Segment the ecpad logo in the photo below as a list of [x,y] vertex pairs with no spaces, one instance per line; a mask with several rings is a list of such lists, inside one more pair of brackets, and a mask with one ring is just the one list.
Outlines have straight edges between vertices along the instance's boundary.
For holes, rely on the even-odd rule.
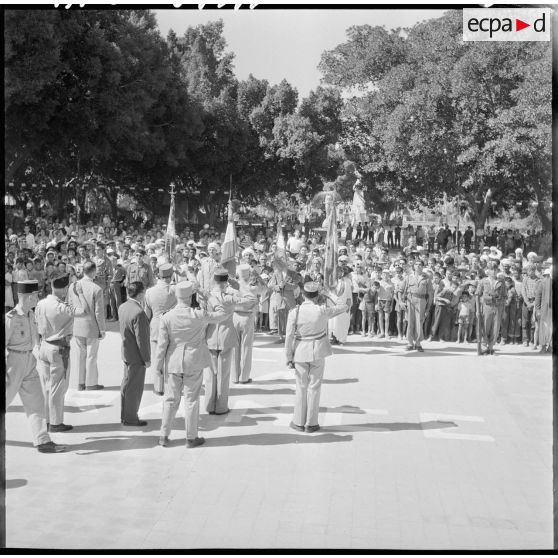
[[477,8],[475,9],[463,9],[463,41],[550,41],[550,8],[517,8],[487,9]]

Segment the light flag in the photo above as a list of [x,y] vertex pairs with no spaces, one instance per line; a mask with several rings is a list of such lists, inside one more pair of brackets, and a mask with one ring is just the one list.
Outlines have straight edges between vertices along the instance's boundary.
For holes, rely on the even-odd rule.
[[332,207],[326,220],[326,232],[325,253],[324,276],[324,286],[330,290],[336,287],[337,283],[337,270],[338,248],[338,243],[336,217],[336,212],[334,207]]
[[236,234],[232,208],[232,203],[229,199],[228,216],[228,221],[224,241],[221,250],[221,264],[228,272],[230,277],[236,277],[236,256],[238,244]]

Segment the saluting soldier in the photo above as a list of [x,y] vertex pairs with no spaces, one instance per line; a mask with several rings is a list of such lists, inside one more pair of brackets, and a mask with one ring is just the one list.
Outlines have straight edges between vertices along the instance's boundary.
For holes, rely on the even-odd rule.
[[210,293],[199,292],[206,307],[211,312],[224,308],[227,316],[218,323],[213,323],[208,326],[206,334],[206,340],[210,356],[208,366],[204,369],[205,403],[206,412],[219,415],[229,413],[228,401],[229,393],[230,373],[233,356],[233,350],[239,345],[239,338],[233,320],[233,311],[236,303],[242,302],[243,298],[239,297],[229,284],[228,272],[225,268],[217,267],[213,277],[213,288]]
[[37,367],[45,395],[47,428],[51,432],[63,432],[72,430],[73,426],[64,424],[64,400],[69,384],[69,363],[70,343],[73,333],[74,316],[83,316],[88,314],[87,303],[83,297],[82,284],[76,283],[76,292],[80,306],[74,306],[66,302],[69,285],[69,275],[65,274],[52,280],[52,293],[38,303],[35,312],[39,335],[41,340]]
[[483,341],[486,347],[481,353],[494,355],[494,345],[498,337],[503,311],[507,296],[507,292],[504,279],[496,276],[498,269],[498,264],[495,262],[490,262],[486,269],[486,276],[479,281],[477,293],[481,303],[483,324]]
[[18,392],[26,414],[29,418],[34,440],[34,444],[40,453],[56,453],[66,451],[65,447],[52,442],[48,433],[45,415],[45,401],[40,379],[37,372],[35,355],[38,351],[39,338],[34,314],[31,309],[37,303],[38,289],[38,282],[34,280],[17,282],[18,301],[15,307],[5,315],[6,369],[6,409],[10,405]]
[[[169,263],[163,263],[158,268],[159,277],[156,284],[147,290],[145,296],[145,312],[150,322],[150,331],[151,355],[155,354],[158,338],[160,318],[164,313],[168,311],[176,305],[177,301],[175,294],[175,286],[171,286],[171,282],[173,278],[173,265]],[[157,374],[157,370],[154,366],[151,371],[153,374],[154,392],[159,395],[163,395],[164,392],[163,377]]]
[[255,316],[258,306],[258,295],[262,294],[267,290],[267,286],[259,276],[251,278],[251,267],[247,264],[240,264],[238,268],[238,293],[246,299],[235,304],[233,319],[233,323],[237,334],[238,340],[233,353],[233,383],[247,384],[252,382],[250,376],[252,361],[252,351],[254,340],[254,328]]
[[414,273],[409,274],[404,280],[403,289],[403,300],[406,304],[407,316],[407,345],[406,350],[409,351],[416,349],[420,352],[424,351],[420,343],[424,340],[423,330],[423,326],[428,298],[433,296],[433,289],[429,280],[423,272],[423,265],[421,261],[417,260],[414,265]]
[[326,357],[333,353],[328,338],[328,320],[349,310],[352,301],[348,301],[344,298],[338,297],[334,306],[329,307],[317,304],[317,300],[319,293],[319,284],[312,282],[306,282],[303,287],[303,303],[290,311],[287,318],[285,348],[287,362],[288,366],[295,369],[296,385],[296,394],[293,420],[289,425],[295,430],[303,432],[314,432],[320,429],[318,422],[320,395]]
[[166,371],[167,376],[163,406],[163,413],[159,444],[166,447],[183,391],[185,402],[185,420],[187,443],[188,448],[197,447],[205,442],[204,438],[198,437],[199,399],[202,383],[203,369],[209,365],[210,359],[205,337],[206,325],[224,320],[232,311],[231,307],[228,313],[221,307],[212,312],[190,307],[193,290],[193,284],[189,282],[180,282],[176,287],[177,306],[160,317],[159,337],[154,360],[156,369],[161,376]]

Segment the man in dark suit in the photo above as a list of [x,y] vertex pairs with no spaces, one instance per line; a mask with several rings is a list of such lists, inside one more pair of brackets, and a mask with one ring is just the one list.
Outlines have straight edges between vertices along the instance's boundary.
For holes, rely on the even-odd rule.
[[148,425],[146,421],[139,420],[138,413],[144,387],[146,368],[150,366],[151,351],[150,342],[150,330],[149,321],[143,309],[144,291],[144,284],[140,281],[134,281],[127,286],[127,301],[119,307],[119,322],[122,339],[122,356],[124,363],[124,375],[121,387],[121,423],[126,426],[143,426]]

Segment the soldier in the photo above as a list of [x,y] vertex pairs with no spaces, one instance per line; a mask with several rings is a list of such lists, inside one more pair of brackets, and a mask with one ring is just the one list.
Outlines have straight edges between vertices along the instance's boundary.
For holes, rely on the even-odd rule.
[[286,325],[286,320],[288,311],[295,307],[299,286],[297,283],[300,275],[292,269],[292,262],[287,270],[280,269],[276,266],[267,286],[271,289],[270,302],[270,328],[277,331],[280,339],[276,342],[284,342]]
[[267,290],[267,286],[259,276],[254,277],[251,281],[251,267],[247,264],[241,264],[238,268],[239,286],[238,290],[240,295],[244,297],[247,301],[236,303],[233,316],[233,323],[237,334],[238,340],[233,353],[233,383],[247,384],[252,382],[250,376],[252,360],[252,350],[254,339],[254,328],[255,312],[257,312],[258,299],[258,295],[262,294]]
[[176,287],[177,305],[161,317],[158,342],[154,360],[156,369],[161,376],[166,371],[168,377],[165,383],[165,393],[163,405],[163,414],[159,445],[167,447],[172,424],[180,403],[181,396],[184,389],[187,447],[192,448],[201,445],[205,442],[204,438],[198,437],[199,397],[202,383],[203,369],[210,364],[209,352],[205,340],[205,331],[208,324],[217,323],[224,320],[232,311],[231,307],[228,315],[221,306],[212,312],[190,308],[193,285],[189,282],[180,282]]
[[477,293],[481,303],[484,335],[483,335],[486,348],[481,353],[494,355],[494,346],[498,337],[504,307],[507,297],[507,292],[503,278],[497,278],[498,266],[498,262],[490,262],[486,270],[487,276],[479,281]]
[[108,318],[110,307],[110,300],[109,291],[110,281],[114,274],[112,263],[105,254],[105,244],[100,241],[96,243],[95,257],[91,259],[96,265],[97,271],[95,279],[95,283],[101,287],[103,295],[103,299],[105,304],[105,318]]
[[320,429],[318,421],[320,393],[326,357],[333,353],[328,338],[328,320],[338,315],[349,311],[352,301],[345,297],[336,299],[335,306],[329,307],[315,303],[319,293],[319,284],[312,282],[306,282],[303,288],[304,302],[290,311],[287,319],[285,349],[288,367],[295,369],[296,383],[296,394],[293,421],[289,424],[292,429],[303,432],[314,432]]
[[52,293],[38,303],[35,314],[41,342],[37,367],[44,391],[47,426],[50,432],[63,432],[72,430],[73,426],[64,424],[64,399],[69,383],[69,363],[70,343],[73,333],[73,316],[83,316],[88,313],[87,306],[80,283],[76,288],[76,292],[79,306],[73,306],[65,301],[69,286],[69,275],[62,275],[52,280]]
[[233,290],[229,285],[229,278],[227,270],[221,267],[216,267],[214,273],[213,281],[214,287],[210,293],[197,293],[203,298],[208,310],[211,312],[224,307],[227,312],[226,318],[218,323],[210,324],[207,329],[206,340],[210,355],[209,366],[204,369],[205,398],[205,408],[207,413],[219,415],[229,413],[228,400],[229,394],[230,372],[233,356],[233,350],[238,344],[238,337],[233,320],[233,311],[236,298]]
[[[176,305],[175,287],[170,285],[173,277],[173,265],[169,263],[165,263],[160,265],[158,269],[159,275],[156,285],[148,289],[145,295],[145,312],[150,322],[150,331],[151,353],[155,354],[158,338],[160,317]],[[151,371],[153,375],[154,392],[159,395],[163,395],[164,387],[161,381],[163,377],[156,374],[157,370],[153,367]]]
[[155,278],[150,265],[143,260],[146,254],[145,249],[137,247],[135,251],[135,256],[127,267],[126,272],[126,277],[124,281],[124,286],[127,287],[131,282],[141,281],[143,284],[146,291],[155,284]]
[[212,241],[208,246],[208,257],[201,261],[200,267],[197,278],[201,289],[205,291],[211,291],[213,284],[213,277],[215,273],[215,268],[220,267],[219,262],[219,255],[220,249],[218,244]]
[[409,351],[415,349],[422,353],[424,350],[421,345],[423,338],[423,325],[427,303],[427,299],[432,296],[432,286],[430,282],[423,273],[423,265],[421,261],[417,260],[414,266],[414,273],[409,274],[404,281],[402,298],[406,305],[408,325],[407,326],[407,340],[408,344],[405,350]]
[[25,411],[30,420],[34,443],[40,453],[56,453],[66,451],[65,447],[52,442],[47,431],[47,426],[45,416],[45,401],[39,376],[37,372],[35,354],[38,354],[39,339],[35,317],[31,309],[37,302],[38,284],[36,280],[17,282],[16,287],[19,295],[17,305],[5,315],[6,371],[6,409],[10,405],[18,392]]

